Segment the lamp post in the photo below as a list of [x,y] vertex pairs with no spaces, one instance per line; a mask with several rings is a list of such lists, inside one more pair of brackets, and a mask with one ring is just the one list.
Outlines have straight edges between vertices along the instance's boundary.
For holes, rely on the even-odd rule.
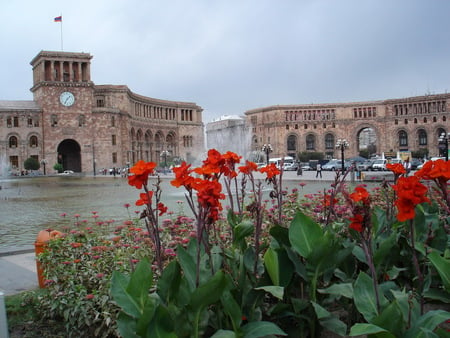
[[269,162],[269,155],[273,150],[272,146],[270,145],[272,144],[264,144],[262,148],[262,150],[266,155],[266,163],[268,166]]
[[165,150],[160,153],[160,157],[163,157],[164,161],[164,174],[166,174],[167,160],[167,156],[170,155],[169,151]]
[[439,136],[438,140],[439,144],[439,148],[440,156],[444,156],[446,161],[448,161],[448,143],[450,135],[450,133],[443,133]]
[[349,146],[349,144],[347,140],[345,139],[338,139],[336,143],[336,148],[341,150],[341,165],[342,165],[341,169],[343,173],[345,171],[344,160],[344,156],[345,148],[348,148]]

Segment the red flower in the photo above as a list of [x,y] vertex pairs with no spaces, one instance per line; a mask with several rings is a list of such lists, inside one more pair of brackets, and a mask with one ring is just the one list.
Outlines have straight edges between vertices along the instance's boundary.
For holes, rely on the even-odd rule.
[[160,204],[159,202],[157,208],[159,211],[159,216],[161,216],[165,213],[167,212],[168,208],[169,207],[165,206],[161,201]]
[[140,160],[130,169],[130,173],[131,173],[135,174],[128,177],[128,181],[129,185],[134,186],[139,189],[141,189],[143,185],[147,185],[148,180],[148,176],[153,173],[155,166],[156,168],[156,163],[152,162],[145,162],[141,160]]
[[409,219],[413,219],[415,216],[415,206],[422,203],[426,202],[430,202],[428,198],[424,195],[427,193],[427,187],[422,184],[417,176],[411,176],[409,177],[400,177],[396,185],[393,186],[393,188],[397,193],[397,200],[395,204],[398,210],[397,219],[400,221],[405,221]]
[[185,189],[192,189],[192,185],[195,178],[189,175],[195,170],[191,169],[190,170],[191,164],[188,165],[185,161],[180,166],[172,168],[175,175],[175,179],[171,181],[171,185],[172,185],[178,188],[178,187],[183,186],[187,188]]
[[405,168],[401,163],[397,163],[391,164],[392,163],[387,163],[386,166],[386,168],[394,173],[394,175],[401,175],[406,173],[406,169]]
[[246,161],[246,165],[238,168],[240,172],[246,175],[248,175],[252,172],[257,171],[257,164],[253,162],[249,161]]
[[140,193],[140,199],[135,202],[137,203],[135,203],[137,206],[146,205],[150,203],[153,195],[153,191],[149,191],[147,195],[147,193]]
[[270,180],[271,179],[275,176],[280,174],[281,172],[276,166],[274,163],[270,163],[270,164],[266,166],[259,169],[260,172],[262,173],[266,173],[267,177],[266,178]]
[[363,230],[363,216],[360,214],[358,214],[351,218],[350,219],[351,223],[349,227],[350,228],[359,232],[362,232]]
[[365,204],[368,200],[370,196],[366,189],[360,186],[358,186],[355,188],[355,192],[354,192],[350,194],[350,198],[355,202],[357,202],[361,201]]
[[90,300],[94,298],[95,296],[92,294],[87,294],[85,297],[85,299]]

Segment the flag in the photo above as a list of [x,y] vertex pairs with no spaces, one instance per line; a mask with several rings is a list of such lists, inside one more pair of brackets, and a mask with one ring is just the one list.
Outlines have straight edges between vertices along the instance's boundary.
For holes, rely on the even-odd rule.
[[62,16],[59,16],[54,18],[54,22],[62,22]]

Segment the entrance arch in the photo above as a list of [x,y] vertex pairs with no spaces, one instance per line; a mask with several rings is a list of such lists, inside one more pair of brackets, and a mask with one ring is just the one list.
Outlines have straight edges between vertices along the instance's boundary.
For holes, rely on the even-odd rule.
[[64,170],[71,170],[75,172],[81,172],[81,148],[79,144],[75,140],[71,139],[66,139],[59,144],[57,149],[58,155],[58,163],[62,164]]
[[377,144],[378,142],[375,130],[371,127],[365,127],[360,129],[357,135],[358,148],[357,149],[359,154],[365,155],[364,157],[369,158],[377,153]]

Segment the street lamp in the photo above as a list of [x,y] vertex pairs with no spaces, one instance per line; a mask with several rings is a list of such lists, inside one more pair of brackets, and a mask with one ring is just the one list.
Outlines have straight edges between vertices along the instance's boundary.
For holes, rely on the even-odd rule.
[[448,161],[448,143],[450,135],[450,133],[441,133],[441,134],[438,139],[439,145],[440,156],[444,156],[446,161]]
[[341,150],[341,162],[342,165],[341,169],[343,173],[345,171],[344,160],[344,154],[345,148],[348,148],[349,146],[349,144],[347,140],[345,139],[338,139],[336,143],[336,148]]
[[164,160],[164,174],[166,174],[167,160],[167,156],[170,155],[169,151],[165,150],[160,153],[161,158],[162,156]]
[[272,146],[270,145],[272,144],[264,144],[262,148],[262,151],[266,154],[266,158],[267,166],[269,163],[269,155],[273,150]]

